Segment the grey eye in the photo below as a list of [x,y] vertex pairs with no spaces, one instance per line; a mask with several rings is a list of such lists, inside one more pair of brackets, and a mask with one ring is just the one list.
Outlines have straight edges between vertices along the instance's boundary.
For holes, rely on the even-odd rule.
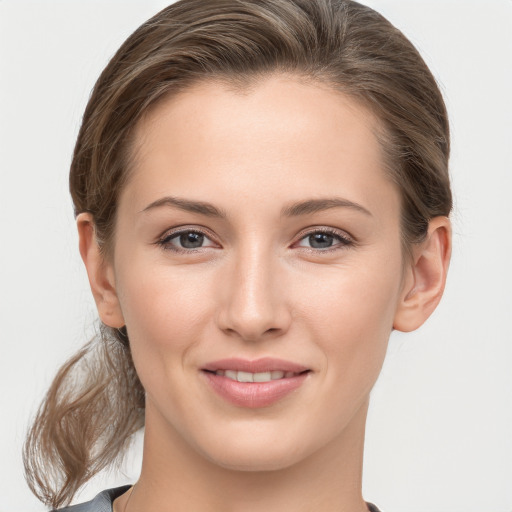
[[306,235],[299,241],[298,246],[321,251],[321,250],[334,249],[338,248],[340,249],[353,244],[351,239],[336,231],[325,231],[324,230],[311,232]]
[[190,248],[190,249],[202,247],[205,237],[203,234],[195,232],[188,232],[180,234],[178,237],[176,237],[183,248]]
[[308,236],[308,240],[311,247],[318,249],[328,248],[332,246],[334,242],[334,236],[330,234],[326,233],[315,233]]
[[176,251],[183,251],[215,246],[216,244],[205,234],[199,231],[191,230],[185,230],[172,233],[167,236],[159,242],[160,245],[168,249]]

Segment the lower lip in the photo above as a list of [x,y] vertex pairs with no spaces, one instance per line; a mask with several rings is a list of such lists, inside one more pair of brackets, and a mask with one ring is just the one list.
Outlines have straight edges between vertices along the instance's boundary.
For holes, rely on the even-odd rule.
[[258,383],[249,382],[247,383],[241,382],[209,372],[203,371],[207,381],[216,393],[233,404],[241,407],[252,408],[257,408],[269,406],[277,402],[301,386],[310,372],[305,372],[292,377],[279,379],[271,381]]

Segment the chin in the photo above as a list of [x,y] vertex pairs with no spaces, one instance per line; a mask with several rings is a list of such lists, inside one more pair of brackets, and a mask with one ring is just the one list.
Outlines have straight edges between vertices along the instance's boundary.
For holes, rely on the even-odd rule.
[[230,450],[227,454],[225,451],[221,454],[210,454],[209,458],[211,462],[227,470],[247,472],[255,472],[276,471],[288,468],[299,462],[303,457],[297,453],[286,453],[282,450],[256,450],[252,449],[247,451],[237,450]]
[[283,430],[269,432],[264,429],[257,432],[252,429],[244,434],[231,432],[231,435],[208,439],[203,437],[200,443],[196,448],[200,454],[211,462],[225,469],[237,471],[274,471],[288,468],[307,458],[321,447],[318,438],[308,443],[307,437],[299,432],[283,434]]

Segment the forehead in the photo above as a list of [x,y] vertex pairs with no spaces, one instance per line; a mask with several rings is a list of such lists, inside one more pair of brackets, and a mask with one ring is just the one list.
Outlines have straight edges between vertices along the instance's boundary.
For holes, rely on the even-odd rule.
[[297,77],[278,75],[266,78],[247,88],[234,88],[224,82],[203,82],[159,103],[138,125],[135,134],[136,147],[131,189],[137,193],[133,200],[148,203],[162,195],[164,188],[169,195],[192,194],[195,198],[212,200],[212,194],[220,192],[236,196],[280,198],[286,190],[289,199],[302,199],[304,195],[331,195],[335,192],[352,195],[358,202],[374,199],[387,187],[396,201],[397,195],[384,170],[383,152],[377,137],[379,123],[368,110],[350,98],[324,84],[300,81]]

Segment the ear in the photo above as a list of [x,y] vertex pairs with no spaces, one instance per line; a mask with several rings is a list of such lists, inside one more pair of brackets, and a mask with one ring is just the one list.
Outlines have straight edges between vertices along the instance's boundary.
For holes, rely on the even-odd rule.
[[108,326],[116,328],[123,327],[125,324],[116,292],[113,265],[106,260],[101,252],[95,236],[95,228],[92,215],[88,213],[82,213],[77,216],[77,226],[79,237],[79,248],[82,259],[86,267],[90,285],[96,304],[101,321]]
[[403,286],[394,319],[393,328],[400,331],[407,332],[415,330],[423,324],[436,308],[443,294],[451,253],[451,225],[448,218],[440,216],[430,220],[427,236],[424,241],[413,248],[412,260],[405,271],[403,282]]

